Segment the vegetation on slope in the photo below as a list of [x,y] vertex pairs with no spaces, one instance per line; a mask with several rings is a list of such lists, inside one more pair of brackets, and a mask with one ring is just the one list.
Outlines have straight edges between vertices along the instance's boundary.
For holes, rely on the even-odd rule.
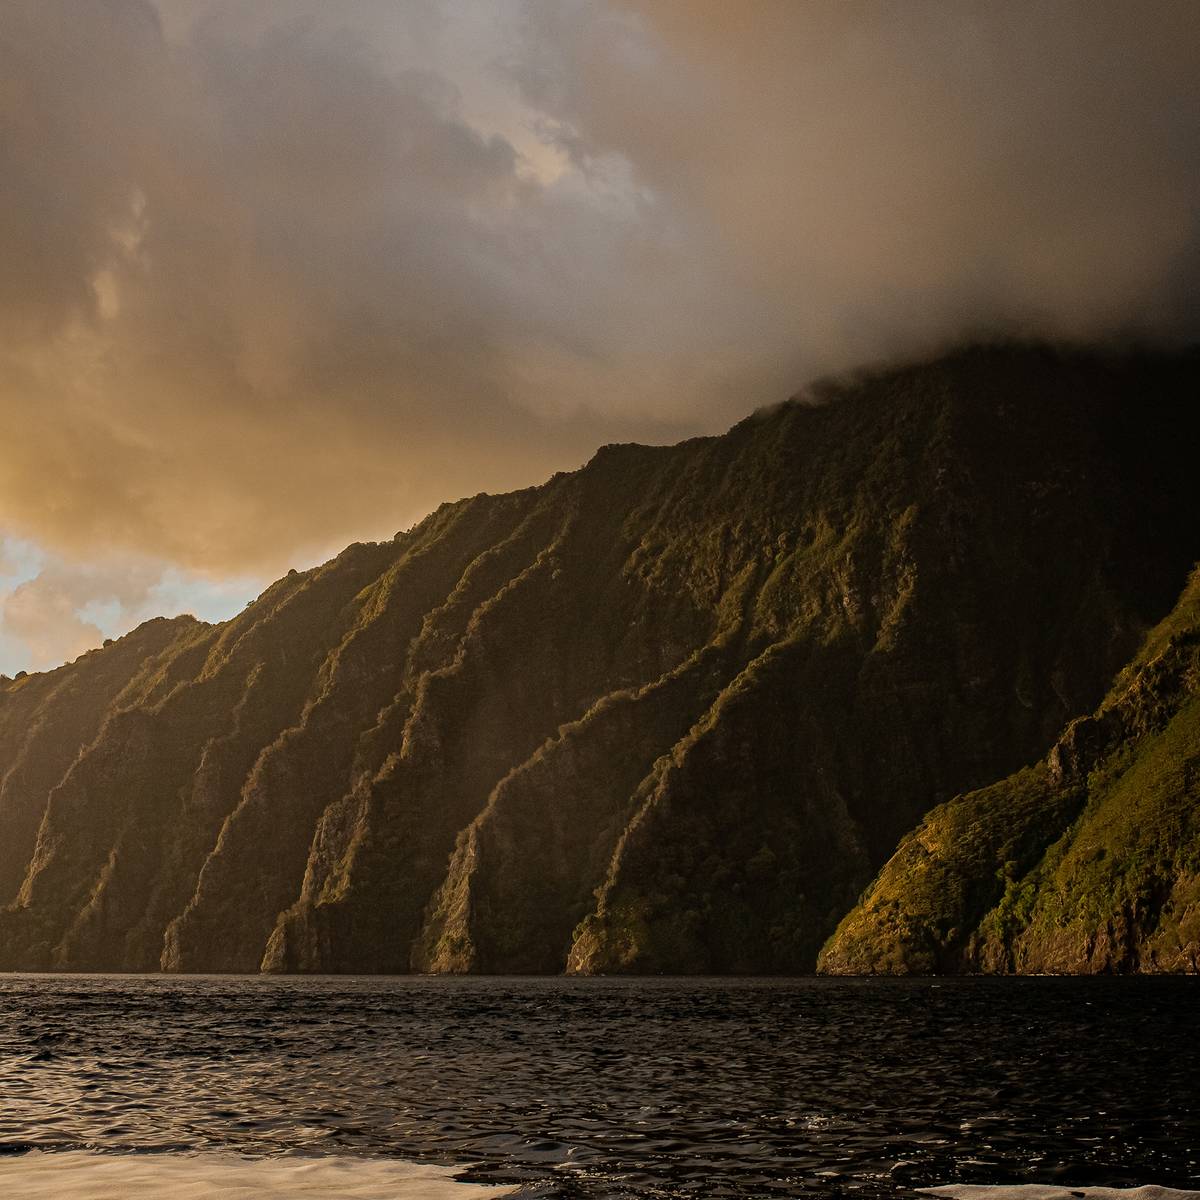
[[963,796],[931,812],[889,861],[858,907],[846,917],[822,953],[822,970],[844,973],[1195,971],[1200,967],[1200,574],[1196,572],[1172,613],[1154,629],[1094,715],[1073,722],[1042,762],[984,790]]
[[[1107,356],[1035,346],[984,347],[826,387],[711,437],[671,447],[605,446],[584,469],[522,492],[450,503],[390,543],[354,546],[321,568],[287,576],[225,626],[158,623],[51,675],[0,684],[0,780],[0,821],[20,833],[0,856],[8,907],[0,913],[0,965],[12,968],[363,971],[791,971],[812,969],[818,948],[903,834],[934,806],[999,778],[1044,752],[1069,718],[1088,711],[1176,596],[1200,541],[1199,486],[1186,456],[1197,365],[1190,358]],[[1059,819],[1039,815],[1014,842],[1006,828],[979,861],[1012,863],[1016,882]],[[1067,787],[1061,803],[1083,807],[1087,797]]]

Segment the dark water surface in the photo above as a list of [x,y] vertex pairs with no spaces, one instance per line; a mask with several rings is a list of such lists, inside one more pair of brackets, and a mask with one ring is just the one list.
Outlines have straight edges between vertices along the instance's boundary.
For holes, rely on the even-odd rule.
[[530,1197],[633,1197],[906,1196],[912,1187],[957,1181],[1200,1186],[1200,979],[758,980],[0,976],[0,1151],[17,1154],[30,1147],[140,1151],[198,1149],[391,1156],[477,1164],[470,1179],[528,1183]]

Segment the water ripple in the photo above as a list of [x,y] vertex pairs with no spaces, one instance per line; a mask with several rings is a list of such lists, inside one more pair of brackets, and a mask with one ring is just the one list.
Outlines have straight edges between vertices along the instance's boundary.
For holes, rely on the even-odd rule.
[[1018,1182],[1196,1187],[1200,1179],[1199,1052],[1194,1030],[1200,979],[885,981],[644,980],[6,976],[0,984],[0,1153],[36,1148],[150,1152],[206,1149],[261,1154],[384,1156],[476,1164],[469,1177],[491,1183],[525,1183],[531,1195],[577,1198],[642,1197],[899,1196],[932,1184]]

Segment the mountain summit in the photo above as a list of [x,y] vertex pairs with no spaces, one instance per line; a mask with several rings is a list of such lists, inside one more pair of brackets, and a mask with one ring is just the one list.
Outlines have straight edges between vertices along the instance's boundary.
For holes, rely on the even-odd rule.
[[[1162,721],[1105,717],[1127,700],[1104,700],[1122,667],[1145,672],[1145,636],[1175,608],[1200,549],[1200,474],[1195,468],[1200,362],[1195,355],[1113,354],[1035,345],[984,346],[822,387],[715,436],[668,447],[606,446],[582,469],[528,490],[449,503],[389,543],[354,545],[322,567],[285,576],[230,622],[154,621],[58,670],[0,684],[0,966],[35,970],[581,972],[799,972],[813,970],[821,947],[885,863],[873,896],[891,895],[908,859],[891,857],[905,835],[982,807],[998,825],[977,857],[953,861],[979,898],[921,909],[960,924],[942,958],[907,957],[885,925],[854,916],[825,960],[831,969],[1018,968],[1025,962],[1097,970],[1112,959],[1028,955],[1003,915],[1019,907],[1033,930],[1059,918],[1020,891],[1033,867],[1073,878],[1035,853],[1087,803],[1076,781],[1095,763],[1128,779],[1121,739],[1163,732]],[[1060,763],[1053,820],[1027,817],[1021,788],[979,792],[1040,760]],[[1196,838],[1196,825],[1172,825],[1168,784],[1151,818],[1177,843]],[[1096,710],[1102,748],[1074,753],[1093,736],[1075,720]]]

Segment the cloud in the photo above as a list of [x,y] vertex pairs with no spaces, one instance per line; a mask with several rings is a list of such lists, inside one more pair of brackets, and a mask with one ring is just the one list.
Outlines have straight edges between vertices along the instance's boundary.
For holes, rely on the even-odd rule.
[[72,562],[34,551],[32,547],[20,544],[6,557],[11,571],[5,568],[6,544],[0,539],[0,576],[9,575],[5,588],[0,586],[0,671],[10,674],[17,670],[50,668],[99,645],[105,637],[120,635],[150,617],[189,613],[203,620],[223,620],[238,611],[248,597],[258,593],[265,581],[244,577],[218,583],[191,576],[166,563],[135,555],[110,555],[101,562]]
[[[380,0],[158,0],[4,0],[0,54],[0,423],[0,515],[12,530],[76,564],[149,560],[206,577],[267,576],[362,537],[387,536],[450,496],[523,485],[581,461],[604,440],[664,440],[721,427],[816,375],[987,328],[1076,336],[1194,336],[1200,194],[1200,29],[1191,0],[914,4],[592,0],[500,0],[488,5]],[[76,584],[56,576],[8,601],[32,638],[37,596],[65,647],[91,634]]]
[[62,563],[45,566],[37,575],[18,584],[0,600],[0,629],[8,642],[20,644],[34,669],[54,666],[100,644],[104,635],[100,625],[88,617],[88,610],[111,602],[119,617],[140,612],[150,586],[156,581],[156,575],[144,565],[123,564],[115,568],[73,568]]
[[205,571],[262,570],[358,536],[389,534],[450,495],[527,483],[617,434],[678,435],[686,413],[655,411],[646,382],[613,360],[616,265],[645,239],[640,223],[594,205],[588,196],[531,182],[510,142],[467,125],[451,82],[418,66],[379,61],[361,31],[295,18],[247,36],[220,5],[199,17],[182,47],[167,44],[154,9],[133,0],[86,6],[13,0],[2,66],[8,94],[1,153],[17,199],[0,226],[0,251],[8,265],[0,298],[0,412],[7,431],[0,494],[9,525],[76,556],[107,545],[147,552]]
[[1145,7],[1101,0],[881,4],[860,2],[798,4],[763,0],[748,11],[715,0],[623,4],[621,19],[592,5],[540,3],[534,9],[543,32],[540,56],[517,65],[517,77],[532,103],[556,113],[578,157],[620,152],[646,186],[692,217],[694,243],[721,260],[735,288],[771,301],[767,356],[790,347],[808,364],[900,353],[980,327],[1084,337],[1121,333],[1195,336],[1197,218],[1200,205],[1200,24],[1187,0],[1160,0]]
[[38,580],[19,585],[5,600],[3,615],[4,630],[7,637],[23,645],[33,668],[51,667],[74,658],[99,644],[103,636],[98,626],[81,618],[70,596],[60,591],[49,582]]

